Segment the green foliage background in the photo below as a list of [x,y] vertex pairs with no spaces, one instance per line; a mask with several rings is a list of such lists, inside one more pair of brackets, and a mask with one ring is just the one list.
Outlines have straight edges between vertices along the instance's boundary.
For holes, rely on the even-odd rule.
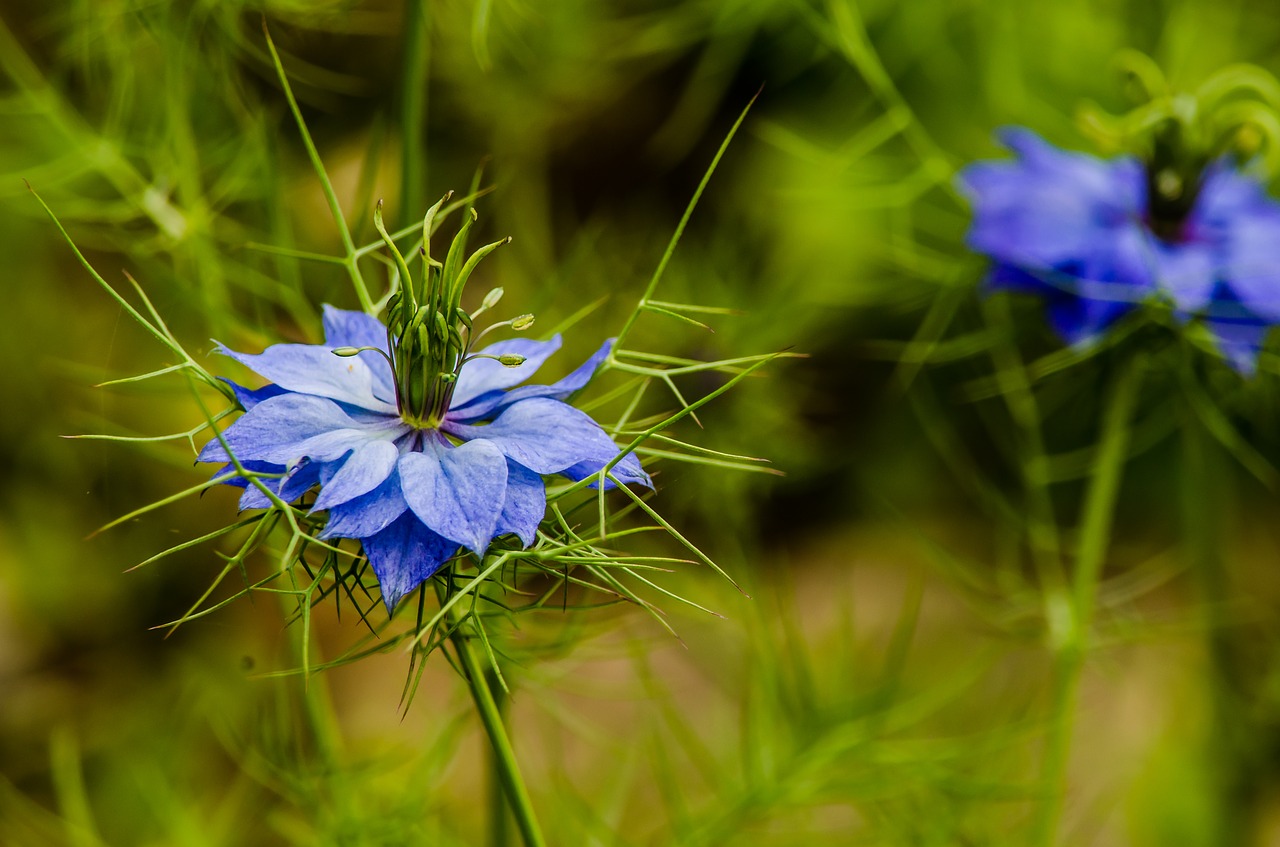
[[[1280,677],[1277,662],[1277,360],[1270,353],[1250,383],[1193,348],[1179,367],[1154,366],[1140,398],[1111,538],[1065,778],[1044,780],[1054,621],[1030,561],[1047,527],[1074,544],[1105,396],[1124,346],[1054,368],[1056,345],[1033,303],[978,296],[983,263],[962,247],[969,212],[952,185],[958,166],[996,153],[992,129],[1020,123],[1067,147],[1087,148],[1074,117],[1082,101],[1126,107],[1111,61],[1125,47],[1148,52],[1178,87],[1191,88],[1225,65],[1246,60],[1277,72],[1280,20],[1268,3],[804,0],[320,2],[6,1],[0,4],[0,236],[5,298],[0,475],[0,844],[476,844],[489,832],[484,746],[461,683],[444,661],[430,667],[411,707],[398,710],[407,657],[396,651],[310,679],[266,674],[297,665],[300,634],[272,603],[241,603],[165,637],[157,627],[182,615],[222,565],[205,547],[126,575],[123,569],[232,519],[234,495],[215,491],[86,540],[98,525],[204,479],[187,444],[64,441],[71,433],[180,433],[202,420],[185,387],[91,386],[171,363],[85,275],[22,181],[39,191],[110,281],[132,273],[193,352],[315,338],[319,303],[356,306],[343,270],[254,249],[253,244],[335,253],[337,239],[264,47],[265,18],[359,242],[372,239],[372,203],[384,197],[392,225],[406,225],[447,188],[465,192],[482,164],[484,235],[515,240],[486,263],[485,278],[549,327],[600,300],[571,333],[565,359],[586,355],[627,316],[728,126],[764,86],[693,218],[662,286],[665,299],[738,309],[707,333],[647,316],[638,329],[648,349],[714,358],[785,349],[801,352],[726,396],[681,433],[713,448],[767,457],[785,477],[658,464],[659,505],[742,584],[745,594],[693,565],[671,576],[672,586],[725,618],[669,607],[677,641],[634,608],[523,617],[511,634],[514,736],[552,844],[1026,844],[1047,796],[1063,797],[1060,844],[1261,845],[1280,837]],[[313,648],[332,657],[361,635],[354,617],[320,613]],[[1038,438],[1026,440],[1028,397]]]

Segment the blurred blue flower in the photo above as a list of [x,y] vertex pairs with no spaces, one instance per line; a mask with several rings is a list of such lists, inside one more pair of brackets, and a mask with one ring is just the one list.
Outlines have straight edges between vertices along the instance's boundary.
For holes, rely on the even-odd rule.
[[[974,205],[974,220],[967,239],[971,248],[995,260],[988,281],[989,288],[1035,292],[1045,299],[1050,324],[1070,344],[1088,343],[1153,293],[1169,297],[1181,317],[1201,316],[1227,359],[1241,372],[1251,373],[1268,329],[1280,320],[1280,208],[1257,179],[1222,159],[1206,167],[1195,185],[1183,186],[1172,171],[1151,172],[1133,156],[1106,160],[1057,149],[1027,129],[1011,128],[998,134],[1003,144],[1016,154],[1015,160],[976,163],[961,171],[958,184]],[[1168,203],[1169,194],[1184,202]]]
[[[559,474],[576,481],[590,476],[616,457],[620,449],[592,418],[562,401],[585,385],[611,350],[611,340],[572,373],[551,385],[520,385],[561,345],[560,335],[546,342],[518,339],[499,342],[462,362],[444,416],[434,428],[406,422],[398,407],[385,325],[364,313],[324,307],[324,345],[277,344],[256,355],[220,350],[270,381],[263,389],[251,390],[231,384],[246,413],[200,452],[199,462],[229,462],[228,448],[248,470],[285,475],[263,482],[287,503],[320,485],[312,511],[329,511],[321,539],[358,538],[378,579],[388,612],[462,547],[482,556],[494,538],[513,533],[525,547],[532,544],[546,508],[544,475]],[[652,486],[634,454],[628,454],[610,470],[620,482]],[[245,488],[240,508],[268,508],[270,498],[242,478],[231,482]],[[491,358],[511,354],[524,361],[514,368]],[[355,355],[334,355],[339,348],[374,348]]]

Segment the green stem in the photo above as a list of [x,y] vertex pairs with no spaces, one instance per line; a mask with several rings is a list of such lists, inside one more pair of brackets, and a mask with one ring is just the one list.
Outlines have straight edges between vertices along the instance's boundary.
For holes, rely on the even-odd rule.
[[1113,383],[1107,402],[1093,475],[1086,494],[1069,610],[1069,626],[1056,649],[1051,687],[1051,716],[1042,774],[1043,802],[1036,820],[1032,843],[1049,847],[1056,844],[1066,787],[1066,774],[1073,732],[1077,697],[1086,656],[1099,579],[1109,543],[1114,510],[1128,449],[1131,424],[1146,357],[1136,357],[1128,362]]
[[[491,753],[490,808],[490,847],[507,847],[510,842],[510,807],[503,781],[498,776],[500,769],[500,761],[496,750]],[[500,717],[505,719],[506,694],[499,684],[496,684],[496,674],[486,673],[486,681],[493,696]]]
[[[1200,588],[1205,627],[1211,716],[1206,755],[1218,826],[1218,844],[1251,844],[1250,831],[1257,824],[1259,785],[1266,785],[1265,745],[1265,733],[1251,714],[1248,691],[1252,681],[1241,659],[1240,635],[1234,635],[1226,609],[1231,597],[1230,584],[1214,523],[1222,513],[1212,492],[1220,491],[1221,479],[1215,479],[1205,432],[1193,408],[1186,408],[1182,428],[1183,462],[1181,468],[1184,553]],[[1249,640],[1253,633],[1239,633]]]
[[703,176],[680,220],[665,250],[636,307],[625,321],[615,340],[613,351],[622,349],[625,341],[641,312],[645,310],[657,287],[692,215],[704,191],[723,156],[754,103],[759,96],[758,92],[742,111],[724,139]]
[[427,84],[429,68],[429,35],[426,17],[425,0],[408,0],[405,8],[404,39],[400,93],[401,151],[401,207],[399,217],[402,223],[410,222],[425,209],[426,160],[422,150],[427,100]]
[[450,613],[451,632],[450,638],[458,654],[480,717],[493,749],[495,769],[524,840],[526,847],[545,847],[546,842],[543,837],[498,705],[487,680],[486,669],[477,655],[470,635],[463,630],[464,621],[459,614]]
[[335,191],[302,114],[289,82],[279,54],[263,18],[263,29],[265,41],[284,94],[310,161],[318,179],[342,243],[345,255],[343,263],[347,269],[362,309],[371,316],[376,311],[371,297],[358,265],[358,254]]

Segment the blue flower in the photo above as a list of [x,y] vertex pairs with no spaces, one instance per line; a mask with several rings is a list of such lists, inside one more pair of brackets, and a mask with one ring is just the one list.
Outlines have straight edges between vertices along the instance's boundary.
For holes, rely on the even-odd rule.
[[1170,189],[1191,199],[1169,214],[1169,204],[1151,196],[1163,172],[1154,175],[1133,156],[1104,160],[1055,148],[1027,129],[1005,129],[999,136],[1017,159],[973,164],[960,173],[959,184],[974,206],[974,220],[967,239],[971,248],[995,260],[987,282],[990,288],[1034,292],[1044,298],[1051,326],[1070,344],[1089,343],[1148,296],[1162,295],[1171,300],[1180,317],[1201,316],[1226,358],[1241,372],[1252,372],[1267,331],[1280,319],[1280,208],[1258,180],[1222,160],[1209,165],[1191,187],[1175,183]]
[[[277,344],[256,355],[220,350],[271,382],[255,391],[231,384],[246,413],[200,452],[199,462],[229,462],[228,448],[247,470],[285,475],[263,482],[287,503],[320,485],[312,512],[329,512],[321,539],[358,538],[379,582],[388,611],[463,547],[481,557],[496,537],[511,534],[530,546],[546,510],[544,475],[558,474],[576,481],[592,475],[618,456],[619,448],[592,418],[562,401],[585,385],[611,350],[611,340],[572,373],[550,385],[522,385],[561,345],[560,335],[546,342],[516,339],[499,342],[462,361],[448,386],[437,422],[429,424],[401,412],[386,326],[367,314],[325,307],[323,345]],[[635,454],[627,454],[610,471],[620,482],[652,486]],[[245,489],[240,508],[268,508],[271,500],[244,479],[232,481]]]

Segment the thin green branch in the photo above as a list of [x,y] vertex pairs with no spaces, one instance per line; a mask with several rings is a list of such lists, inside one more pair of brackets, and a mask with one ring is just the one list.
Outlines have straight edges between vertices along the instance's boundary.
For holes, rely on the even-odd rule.
[[352,237],[333,186],[313,141],[291,87],[278,52],[263,17],[263,31],[270,56],[309,158],[320,184],[341,240],[346,258],[344,262],[362,309],[369,314],[375,314],[374,304],[358,266],[356,250]]

